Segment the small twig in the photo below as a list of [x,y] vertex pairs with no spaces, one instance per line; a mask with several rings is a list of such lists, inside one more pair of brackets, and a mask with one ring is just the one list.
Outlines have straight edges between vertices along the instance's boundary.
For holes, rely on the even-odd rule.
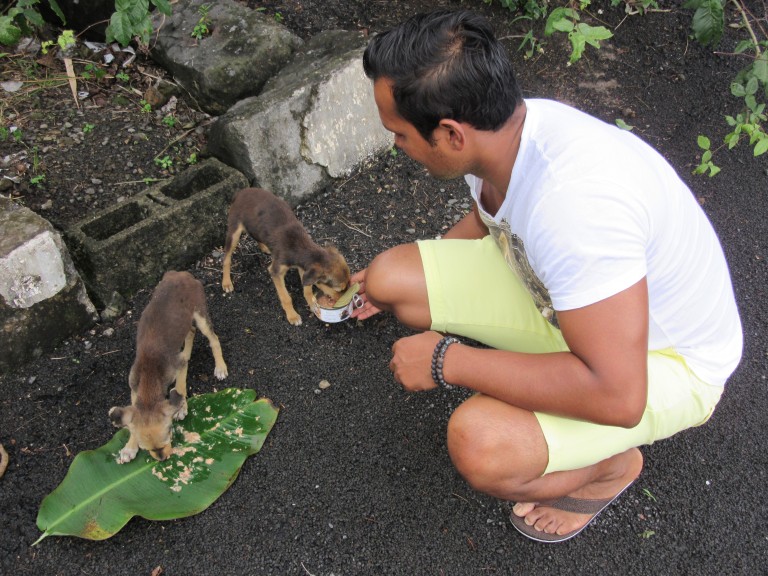
[[96,357],[100,357],[112,354],[120,351],[120,349],[115,349],[117,350],[114,350],[102,353],[101,354],[97,354]]
[[310,576],[315,576],[310,572],[309,572],[307,568],[304,565],[302,561],[301,564],[301,565],[305,572]]
[[345,219],[343,217],[339,217],[339,220],[342,224],[350,229],[354,230],[367,237],[371,238],[371,235],[366,233],[359,228],[355,226],[350,223],[347,223]]
[[160,158],[166,150],[167,150],[176,143],[186,137],[186,136],[200,127],[205,126],[215,121],[215,118],[209,118],[203,122],[187,130],[179,136],[173,140],[158,153],[155,157],[155,159]]
[[7,453],[2,444],[0,444],[0,478],[4,475],[9,462],[9,457]]
[[169,179],[148,178],[146,179],[131,181],[126,181],[114,183],[113,185],[130,185],[142,183],[146,184],[164,181]]

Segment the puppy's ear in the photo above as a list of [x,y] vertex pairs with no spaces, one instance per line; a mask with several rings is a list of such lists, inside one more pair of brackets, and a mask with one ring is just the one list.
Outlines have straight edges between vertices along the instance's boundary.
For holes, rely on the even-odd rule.
[[124,407],[112,407],[109,412],[109,416],[113,425],[116,427],[121,428],[128,426],[132,420],[134,415],[134,410],[132,406],[128,406]]
[[302,286],[309,286],[315,284],[320,278],[320,267],[314,264],[305,270],[302,276]]

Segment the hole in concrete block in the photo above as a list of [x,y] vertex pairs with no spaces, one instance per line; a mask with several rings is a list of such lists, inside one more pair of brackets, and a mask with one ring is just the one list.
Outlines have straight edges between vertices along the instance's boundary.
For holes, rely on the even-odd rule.
[[88,236],[96,240],[104,240],[130,227],[139,222],[146,217],[148,210],[135,202],[132,202],[106,214],[100,218],[83,226],[82,232]]
[[195,194],[220,182],[224,176],[215,166],[205,166],[198,170],[194,170],[187,173],[182,174],[167,185],[161,188],[161,192],[168,197],[177,200],[183,200],[188,198]]

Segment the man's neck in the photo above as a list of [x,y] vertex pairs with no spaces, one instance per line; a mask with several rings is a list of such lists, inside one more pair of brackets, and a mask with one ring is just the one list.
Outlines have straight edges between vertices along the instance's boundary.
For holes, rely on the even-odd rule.
[[479,159],[477,166],[473,173],[484,180],[484,193],[487,188],[489,196],[495,196],[503,200],[506,194],[519,148],[526,114],[526,107],[524,102],[517,106],[513,114],[503,127],[494,132],[486,131],[478,131],[478,139]]

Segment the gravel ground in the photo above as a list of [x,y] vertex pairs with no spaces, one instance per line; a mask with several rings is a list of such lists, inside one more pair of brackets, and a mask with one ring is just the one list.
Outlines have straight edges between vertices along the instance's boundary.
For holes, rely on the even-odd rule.
[[[723,114],[736,112],[727,87],[739,63],[685,42],[690,13],[670,12],[627,19],[616,32],[615,42],[569,67],[565,47],[556,41],[544,55],[525,62],[518,51],[515,26],[503,26],[527,96],[562,99],[611,122],[620,117],[665,154],[690,184],[721,237],[730,264],[745,329],[745,355],[710,423],[644,449],[646,468],[638,482],[578,538],[559,546],[538,545],[519,536],[507,523],[508,505],[470,489],[451,467],[444,442],[447,417],[466,395],[456,391],[407,394],[395,384],[387,367],[392,342],[409,332],[384,314],[361,323],[322,324],[297,305],[306,322],[298,328],[286,323],[266,269],[268,262],[251,241],[242,242],[233,262],[235,293],[224,295],[220,288],[220,245],[190,270],[205,283],[212,317],[231,372],[225,386],[255,389],[281,408],[278,420],[261,452],[246,462],[233,486],[205,512],[182,520],[154,523],[136,517],[113,538],[100,542],[52,537],[31,548],[40,533],[34,522],[41,500],[61,482],[76,453],[104,444],[114,434],[106,414],[111,406],[128,403],[127,373],[132,360],[137,321],[151,290],[137,294],[125,315],[72,338],[13,373],[0,375],[0,441],[10,453],[10,466],[0,482],[0,568],[4,574],[162,574],[359,575],[581,574],[750,575],[768,572],[765,487],[768,447],[766,432],[768,351],[765,243],[768,236],[768,175],[765,157],[755,160],[744,146],[717,156],[723,172],[713,179],[691,175],[697,160],[696,135],[724,135]],[[181,129],[161,124],[162,116],[141,113],[138,102],[160,72],[143,60],[127,91],[117,86],[102,88],[105,103],[74,109],[65,89],[35,92],[31,105],[16,101],[4,109],[28,136],[27,153],[36,145],[46,172],[45,186],[17,185],[3,191],[61,225],[142,186],[119,183],[166,175],[152,160],[180,135],[177,148],[169,147],[177,171],[193,151],[203,155],[206,119],[178,103]],[[337,243],[354,269],[362,268],[377,252],[401,242],[438,235],[469,207],[462,181],[436,182],[406,157],[384,154],[300,205],[295,211],[315,240]],[[324,9],[334,26],[375,31],[405,13],[415,12],[408,2],[367,3],[333,1]],[[221,385],[212,378],[213,359],[203,338],[198,336],[190,366],[189,393],[208,392]],[[265,4],[306,35],[318,29],[318,2],[287,2]],[[289,275],[288,288],[300,303],[298,279]],[[618,25],[623,15],[606,11],[603,17]],[[3,141],[0,156],[19,150]],[[114,104],[115,93],[124,93],[128,103]],[[467,5],[458,1],[428,4]]]

